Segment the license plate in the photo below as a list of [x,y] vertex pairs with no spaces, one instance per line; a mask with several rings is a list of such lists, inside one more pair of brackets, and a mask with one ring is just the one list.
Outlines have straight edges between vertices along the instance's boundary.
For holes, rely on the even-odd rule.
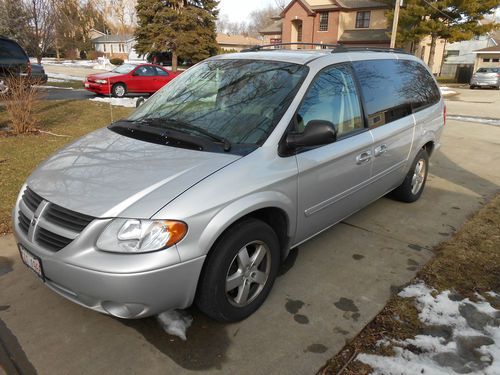
[[90,87],[89,83],[85,83],[85,86],[86,88]]
[[486,83],[479,83],[479,85],[489,85]]
[[43,280],[45,280],[43,272],[42,262],[40,258],[35,255],[34,255],[27,250],[21,245],[18,245],[20,253],[21,258],[24,264],[39,277]]

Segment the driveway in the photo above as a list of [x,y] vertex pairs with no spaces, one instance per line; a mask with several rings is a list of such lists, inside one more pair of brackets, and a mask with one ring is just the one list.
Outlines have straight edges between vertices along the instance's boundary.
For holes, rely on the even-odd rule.
[[[478,209],[494,194],[500,191],[500,159],[500,127],[451,120],[445,127],[441,149],[432,159],[428,184],[421,200],[413,204],[405,204],[383,198],[295,250],[281,269],[280,275],[268,300],[258,312],[245,321],[235,324],[223,325],[212,322],[192,308],[194,323],[188,331],[188,340],[183,342],[164,333],[153,318],[136,321],[124,321],[90,311],[65,300],[42,285],[20,262],[12,235],[0,239],[0,339],[0,365],[7,369],[15,363],[22,373],[61,374],[71,373],[102,374],[187,374],[201,372],[215,374],[313,374],[351,338],[357,334],[381,309],[391,294],[412,278],[423,264],[433,256],[432,248],[452,235],[469,216]],[[488,110],[478,103],[476,115],[486,115]],[[485,92],[484,97],[489,99],[491,92]]]

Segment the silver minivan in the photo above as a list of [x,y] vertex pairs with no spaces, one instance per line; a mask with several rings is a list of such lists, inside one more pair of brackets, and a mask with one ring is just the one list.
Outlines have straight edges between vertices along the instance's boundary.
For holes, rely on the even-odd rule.
[[445,107],[434,78],[419,58],[395,50],[342,48],[311,50],[277,50],[257,48],[251,51],[213,57],[190,68],[149,99],[129,117],[94,132],[60,150],[39,166],[22,187],[13,212],[14,229],[23,262],[51,289],[74,302],[94,310],[122,318],[142,318],[171,309],[187,307],[194,303],[211,318],[226,322],[242,320],[258,309],[270,292],[279,267],[292,249],[386,194],[404,202],[413,202],[421,196],[427,177],[430,156],[437,148],[445,120]]

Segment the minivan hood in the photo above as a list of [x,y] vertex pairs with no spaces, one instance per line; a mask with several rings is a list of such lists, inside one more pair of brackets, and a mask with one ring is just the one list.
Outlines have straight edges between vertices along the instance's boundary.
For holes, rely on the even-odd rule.
[[165,205],[204,178],[240,158],[237,155],[196,151],[149,143],[119,135],[106,128],[94,132],[57,152],[38,167],[28,180],[27,184],[35,192],[48,201],[68,209],[95,217],[116,217],[149,218]]

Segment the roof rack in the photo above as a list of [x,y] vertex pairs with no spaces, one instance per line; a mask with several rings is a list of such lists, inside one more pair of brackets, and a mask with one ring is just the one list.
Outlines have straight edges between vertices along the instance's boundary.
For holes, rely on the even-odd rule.
[[356,51],[379,52],[392,52],[396,53],[411,54],[401,49],[395,48],[373,47],[366,47],[360,46],[348,47],[342,44],[327,44],[319,43],[297,42],[290,42],[286,43],[278,43],[274,44],[258,45],[251,47],[247,49],[244,49],[240,52],[253,52],[270,50],[274,50],[277,48],[271,49],[269,47],[293,46],[291,45],[300,46],[311,46],[322,47],[322,49],[332,49],[331,53],[358,52]]

